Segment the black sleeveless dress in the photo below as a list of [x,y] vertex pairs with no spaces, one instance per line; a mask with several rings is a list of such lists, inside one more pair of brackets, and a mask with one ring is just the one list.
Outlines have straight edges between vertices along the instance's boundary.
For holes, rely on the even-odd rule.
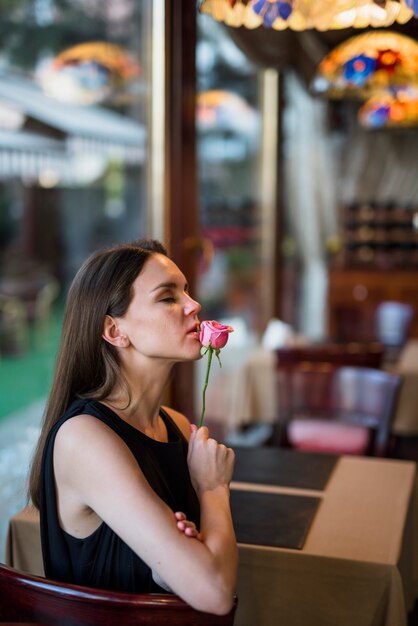
[[75,415],[84,414],[92,415],[110,427],[128,446],[153,490],[174,511],[181,511],[199,527],[200,513],[198,500],[191,483],[187,463],[187,441],[169,415],[161,409],[160,413],[168,432],[168,443],[158,442],[148,437],[117,416],[110,408],[95,400],[78,400],[72,403],[64,415],[51,429],[45,447],[42,464],[40,520],[43,558],[46,577],[65,582],[109,590],[148,593],[165,591],[154,582],[150,568],[103,522],[91,535],[82,539],[71,536],[60,527],[58,516],[53,461],[53,448],[56,434],[63,423]]

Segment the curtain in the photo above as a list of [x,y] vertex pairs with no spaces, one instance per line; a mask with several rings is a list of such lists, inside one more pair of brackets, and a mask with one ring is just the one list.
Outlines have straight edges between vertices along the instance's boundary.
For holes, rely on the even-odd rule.
[[298,330],[309,338],[320,339],[325,336],[325,311],[327,284],[327,242],[339,234],[339,212],[342,206],[357,202],[373,201],[377,203],[395,202],[399,205],[408,205],[418,212],[418,129],[392,128],[374,130],[361,128],[356,119],[357,106],[352,103],[342,103],[341,110],[343,114],[339,126],[330,127],[329,102],[312,97],[296,74],[290,73],[284,76],[285,104],[283,115],[284,193],[287,229],[295,240],[297,253],[302,266],[299,290],[299,305]]
[[400,204],[414,204],[418,208],[418,174],[417,170],[418,156],[418,129],[393,129],[365,130],[357,125],[347,134],[347,138],[342,147],[339,170],[339,186],[341,194],[341,203],[346,204],[354,202],[366,202],[372,200],[378,203],[394,201]]
[[296,243],[297,252],[302,264],[302,271],[299,298],[299,307],[298,331],[313,339],[323,337],[325,325],[326,270],[325,248],[326,240],[337,233],[336,190],[337,175],[335,155],[337,146],[327,129],[327,103],[311,96],[294,72],[284,76],[285,102],[283,117],[284,190],[287,223]]

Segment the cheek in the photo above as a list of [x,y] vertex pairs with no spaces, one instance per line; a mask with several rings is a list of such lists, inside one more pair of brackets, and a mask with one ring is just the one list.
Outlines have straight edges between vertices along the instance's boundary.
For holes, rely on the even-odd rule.
[[137,330],[135,334],[139,349],[142,347],[152,350],[154,348],[160,350],[166,346],[168,346],[179,339],[179,334],[173,326],[173,324],[166,320],[160,320],[154,316],[154,319],[138,322]]

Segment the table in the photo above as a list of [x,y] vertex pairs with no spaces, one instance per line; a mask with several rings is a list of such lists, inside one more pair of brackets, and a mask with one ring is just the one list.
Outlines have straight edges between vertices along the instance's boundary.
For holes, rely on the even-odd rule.
[[[302,550],[293,550],[240,544],[240,561],[238,591],[239,605],[235,626],[248,626],[252,624],[271,626],[281,623],[291,626],[404,626],[406,622],[405,610],[411,610],[418,592],[418,573],[416,489],[416,467],[414,463],[355,457],[341,457],[322,495],[322,502],[315,517]],[[314,495],[322,492],[262,485],[234,483],[233,488],[265,490],[269,492]]]
[[[276,355],[274,351],[270,351],[263,348],[257,348],[237,372],[235,383],[231,388],[231,397],[228,412],[226,416],[226,424],[228,431],[250,424],[261,423],[275,424],[277,420],[278,410],[278,403],[276,373]],[[403,384],[401,390],[397,409],[392,428],[395,434],[407,436],[418,435],[418,340],[409,340],[396,363],[390,370],[403,376]]]
[[[406,611],[411,609],[418,594],[418,534],[416,476],[416,466],[413,462],[343,456],[339,458],[324,489],[309,489],[280,485],[280,476],[276,484],[261,484],[259,471],[257,481],[233,482],[232,489],[263,493],[319,496],[321,500],[302,549],[297,550],[239,543],[238,609],[234,626],[276,626],[281,623],[289,626],[406,626]],[[25,509],[10,520],[6,554],[7,563],[17,568],[29,568],[32,573],[41,573],[38,514],[32,509]],[[264,452],[260,447],[259,458],[253,463],[261,466]],[[304,459],[304,453],[285,451]]]

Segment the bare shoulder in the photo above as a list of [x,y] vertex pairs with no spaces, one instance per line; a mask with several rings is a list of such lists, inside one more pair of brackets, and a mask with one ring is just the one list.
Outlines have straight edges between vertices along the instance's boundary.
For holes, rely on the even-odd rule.
[[70,443],[74,441],[76,442],[84,437],[88,434],[95,433],[103,433],[103,436],[110,435],[114,432],[102,422],[93,416],[86,414],[81,414],[70,418],[64,422],[57,432],[56,441],[61,442]]
[[122,481],[129,474],[137,476],[140,472],[139,467],[133,455],[124,441],[109,427],[98,419],[91,415],[81,414],[68,419],[59,429],[56,438],[54,448],[54,470],[58,483],[68,486],[83,495],[83,501],[90,503],[95,492],[106,491],[106,486],[112,479]]
[[75,453],[79,459],[84,449],[88,455],[101,454],[105,453],[112,449],[120,452],[128,449],[126,445],[114,431],[94,416],[86,414],[81,414],[68,419],[59,429],[57,433],[54,448],[58,458],[61,453],[66,456],[71,455]]
[[162,407],[173,420],[181,431],[185,438],[189,441],[190,433],[190,422],[186,416],[175,410],[167,406]]

